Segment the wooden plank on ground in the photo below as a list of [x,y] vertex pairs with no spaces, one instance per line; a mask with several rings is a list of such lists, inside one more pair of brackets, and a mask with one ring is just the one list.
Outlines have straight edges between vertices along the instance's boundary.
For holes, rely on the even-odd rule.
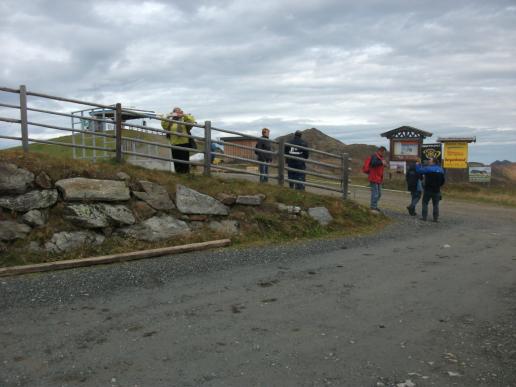
[[137,251],[133,252],[78,259],[67,260],[36,264],[16,266],[0,268],[0,276],[8,276],[31,273],[80,267],[134,260],[161,256],[180,253],[202,250],[211,248],[224,247],[231,244],[231,239],[222,239],[210,241],[162,248]]

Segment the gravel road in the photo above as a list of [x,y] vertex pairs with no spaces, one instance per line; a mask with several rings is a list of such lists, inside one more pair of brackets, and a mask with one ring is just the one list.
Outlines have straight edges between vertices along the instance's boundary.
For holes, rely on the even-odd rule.
[[[73,270],[0,279],[0,386],[423,386],[516,386],[516,210],[443,200],[442,223],[422,222],[403,213],[406,195],[386,192],[381,203],[395,222],[377,235],[237,249],[233,248]],[[358,201],[367,202],[367,191],[358,190],[351,195]]]

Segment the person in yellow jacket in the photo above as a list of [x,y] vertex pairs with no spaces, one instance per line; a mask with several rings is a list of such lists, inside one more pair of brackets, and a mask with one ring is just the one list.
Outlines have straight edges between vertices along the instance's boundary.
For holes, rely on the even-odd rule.
[[[163,129],[168,131],[172,134],[166,136],[170,138],[171,145],[194,148],[196,143],[191,138],[176,135],[175,133],[186,134],[191,134],[191,126],[175,122],[174,123],[162,120],[161,125]],[[185,114],[181,108],[175,107],[172,112],[167,115],[166,119],[177,121],[181,121],[185,123],[196,123],[194,116],[190,114]],[[172,149],[172,159],[189,161],[190,153],[189,151],[185,150]],[[190,169],[190,165],[185,163],[174,161],[174,166],[176,173],[189,173]]]

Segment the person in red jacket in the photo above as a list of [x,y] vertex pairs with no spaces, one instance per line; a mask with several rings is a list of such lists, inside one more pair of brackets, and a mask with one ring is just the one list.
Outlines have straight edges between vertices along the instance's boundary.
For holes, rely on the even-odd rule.
[[384,154],[386,150],[385,146],[381,146],[371,157],[369,165],[368,181],[369,181],[371,189],[371,194],[370,207],[372,211],[379,212],[378,202],[381,197],[381,186],[383,182],[384,167],[388,164],[384,159]]

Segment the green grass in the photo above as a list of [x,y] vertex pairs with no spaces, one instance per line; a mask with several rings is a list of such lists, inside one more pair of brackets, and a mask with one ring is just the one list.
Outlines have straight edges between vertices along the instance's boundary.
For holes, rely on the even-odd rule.
[[[272,243],[314,238],[331,238],[372,232],[390,222],[386,217],[372,215],[368,209],[351,201],[344,201],[338,198],[293,190],[273,185],[255,183],[247,180],[233,180],[197,175],[178,175],[163,171],[150,170],[125,163],[118,164],[111,159],[94,163],[82,160],[74,160],[62,155],[53,156],[36,152],[0,151],[0,161],[12,162],[37,174],[42,171],[46,172],[54,182],[60,179],[80,176],[101,179],[114,179],[117,172],[124,172],[131,176],[130,186],[137,187],[139,180],[149,180],[162,185],[173,195],[178,183],[214,197],[219,193],[242,194],[266,194],[266,200],[262,206],[256,207],[235,205],[229,218],[240,221],[242,233],[233,239],[233,243],[238,246],[243,246],[264,243]],[[32,231],[27,239],[10,244],[7,251],[0,256],[0,266],[6,266],[109,254],[210,240],[225,237],[205,228],[189,237],[176,238],[156,243],[149,243],[113,236],[108,237],[105,243],[99,247],[87,246],[80,250],[58,256],[42,253],[34,253],[27,250],[28,242],[35,241],[42,243],[48,241],[55,232],[76,230],[77,228],[63,219],[63,204],[59,203],[52,209],[49,223],[44,227]],[[326,206],[335,220],[324,228],[307,215],[294,219],[288,214],[277,210],[277,202],[307,208],[317,206]],[[0,220],[17,219],[22,215],[0,210]],[[170,213],[180,218],[180,213],[175,210]]]

